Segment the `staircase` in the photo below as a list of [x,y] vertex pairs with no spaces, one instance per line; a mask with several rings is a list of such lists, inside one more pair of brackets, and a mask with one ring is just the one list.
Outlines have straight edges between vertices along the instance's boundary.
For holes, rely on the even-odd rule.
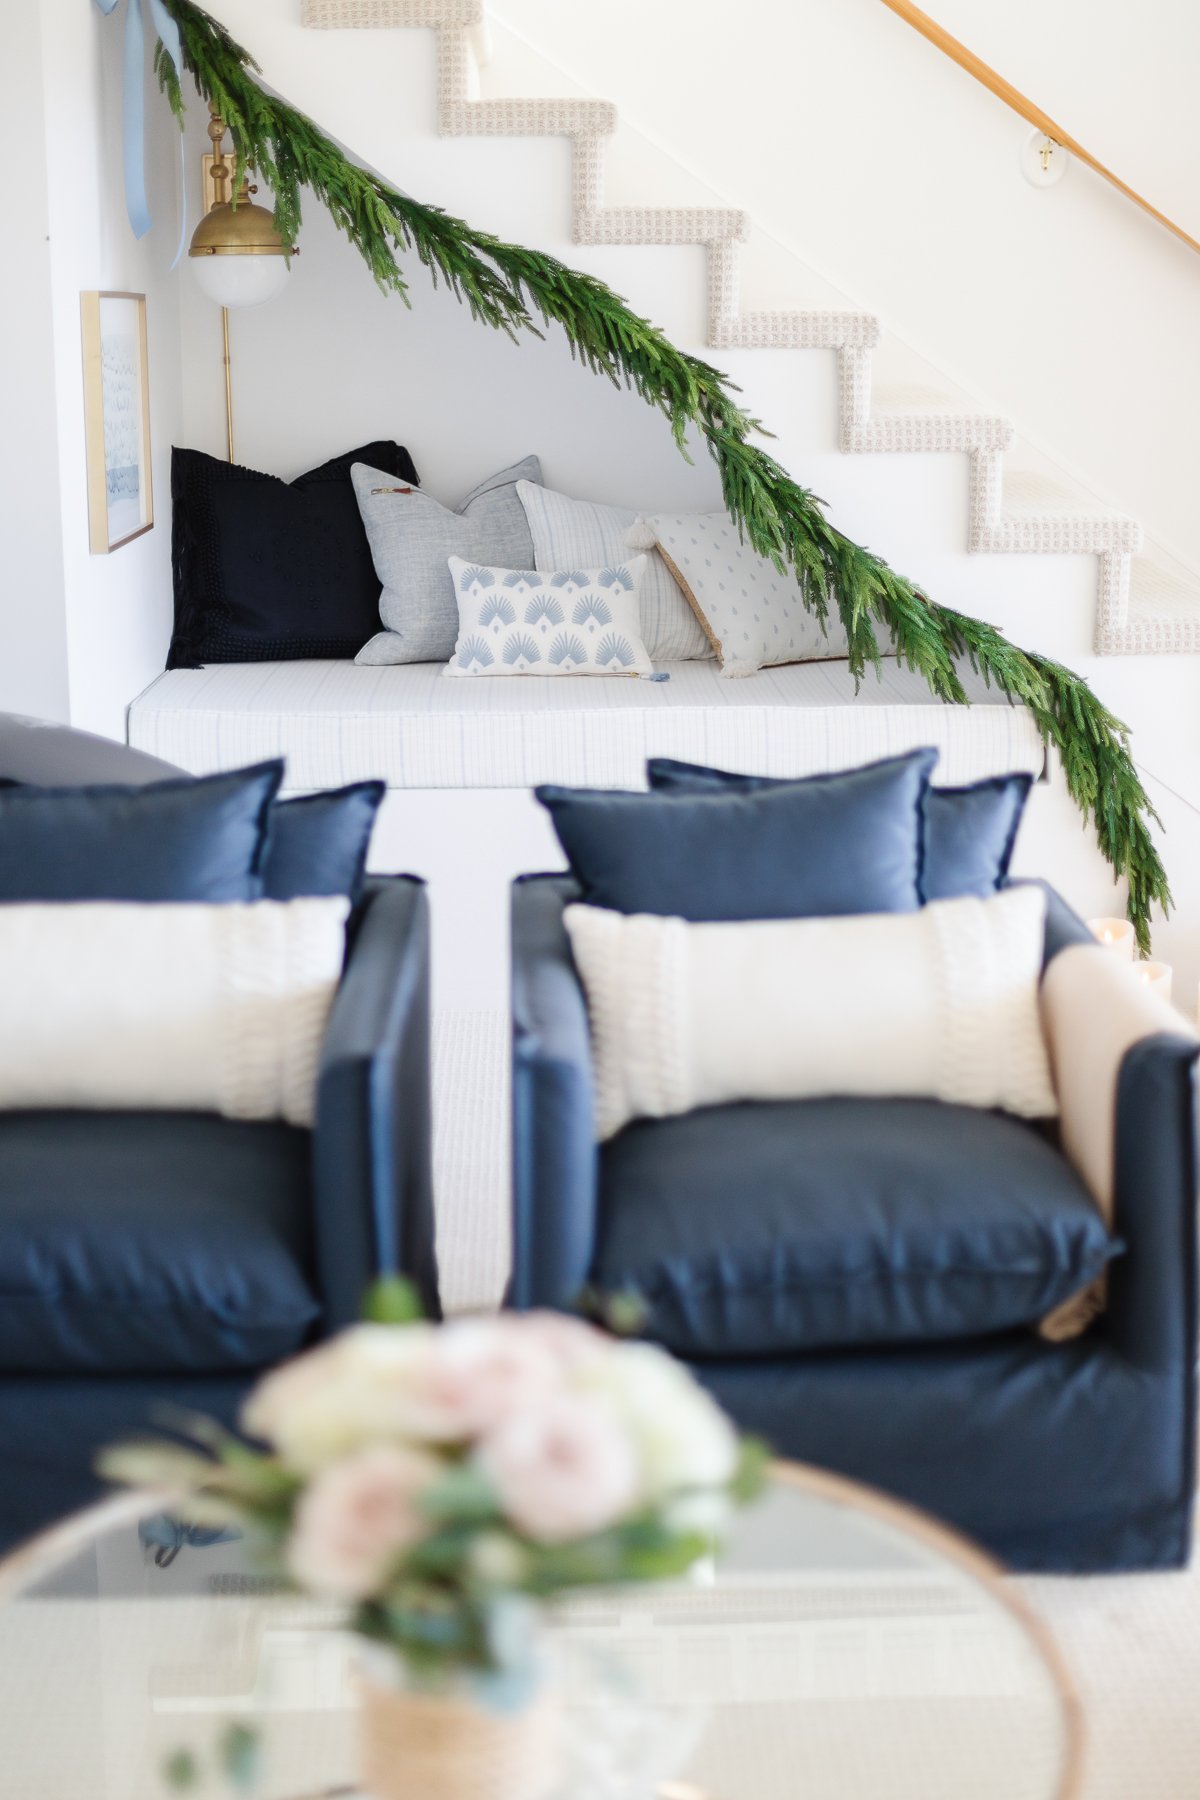
[[827,350],[838,355],[839,446],[844,454],[964,454],[969,464],[967,546],[973,553],[1057,556],[1093,555],[1098,562],[1093,647],[1099,656],[1200,653],[1200,585],[1161,552],[1147,552],[1140,521],[1094,504],[1045,477],[1005,469],[1015,430],[1005,417],[948,408],[938,393],[909,388],[875,389],[872,358],[881,336],[880,320],[866,312],[821,310],[742,310],[741,255],[751,229],[747,213],[731,207],[606,207],[604,186],[606,147],[617,127],[616,109],[606,101],[563,98],[472,98],[474,51],[484,24],[484,0],[304,0],[304,23],[311,28],[436,29],[439,129],[446,136],[566,137],[570,142],[573,238],[581,246],[701,246],[707,262],[707,344],[712,350]]

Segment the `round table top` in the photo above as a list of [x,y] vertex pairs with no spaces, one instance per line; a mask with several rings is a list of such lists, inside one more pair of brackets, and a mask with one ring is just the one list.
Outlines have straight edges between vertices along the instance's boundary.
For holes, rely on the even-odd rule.
[[[1079,1791],[1079,1712],[1053,1644],[986,1558],[929,1519],[852,1483],[795,1465],[777,1465],[763,1499],[740,1515],[728,1550],[685,1582],[580,1596],[559,1612],[552,1632],[569,1754],[560,1800],[903,1800],[1073,1800]],[[261,1745],[256,1784],[240,1788],[216,1777],[199,1792],[280,1800],[354,1794],[354,1645],[333,1611],[279,1589],[240,1540],[163,1550],[142,1497],[126,1494],[69,1520],[0,1566],[0,1800],[156,1800],[173,1792],[167,1763],[184,1750],[211,1768],[232,1726],[254,1725]]]

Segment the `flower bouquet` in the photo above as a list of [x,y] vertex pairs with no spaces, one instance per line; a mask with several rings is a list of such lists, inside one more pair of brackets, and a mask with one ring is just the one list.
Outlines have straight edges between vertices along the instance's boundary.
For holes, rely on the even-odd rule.
[[544,1681],[542,1618],[553,1598],[584,1586],[647,1581],[679,1575],[713,1550],[734,1503],[756,1492],[764,1459],[760,1446],[740,1440],[722,1412],[682,1367],[653,1345],[617,1340],[575,1318],[537,1313],[449,1323],[362,1324],[278,1368],[250,1393],[240,1422],[262,1450],[202,1420],[188,1422],[195,1447],[156,1441],[111,1450],[101,1466],[112,1479],[170,1488],[199,1523],[243,1523],[264,1546],[270,1565],[301,1591],[346,1606],[348,1627],[366,1641],[361,1673],[362,1781],[376,1800],[540,1800],[554,1784],[556,1736],[551,1686]]

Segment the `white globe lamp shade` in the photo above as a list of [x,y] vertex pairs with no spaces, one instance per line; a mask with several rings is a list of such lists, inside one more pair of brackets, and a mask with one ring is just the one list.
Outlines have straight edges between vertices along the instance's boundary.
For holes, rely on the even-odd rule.
[[217,201],[201,221],[192,237],[188,258],[203,291],[218,305],[229,308],[255,307],[277,296],[287,283],[290,249],[280,237],[271,211],[251,201],[244,187],[236,205],[228,201]]
[[282,254],[248,254],[228,253],[193,257],[190,262],[198,285],[207,297],[217,305],[232,309],[258,306],[277,297],[286,285],[289,273],[289,263]]

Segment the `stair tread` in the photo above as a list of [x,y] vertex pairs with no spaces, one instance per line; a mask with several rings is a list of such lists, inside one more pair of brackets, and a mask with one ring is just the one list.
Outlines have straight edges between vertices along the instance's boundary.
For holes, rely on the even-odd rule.
[[970,404],[959,404],[954,397],[936,389],[916,386],[889,386],[877,388],[874,393],[872,407],[872,420],[893,417],[922,416],[997,420],[1004,416]]
[[1148,559],[1135,558],[1131,573],[1129,608],[1144,615],[1200,614],[1200,578],[1187,579],[1185,575],[1175,573]]
[[874,314],[857,309],[741,305],[738,246],[750,233],[748,211],[720,206],[602,206],[605,138],[617,128],[617,110],[608,102],[588,98],[470,97],[469,60],[489,61],[484,0],[303,0],[304,24],[441,28],[441,130],[448,135],[567,136],[573,140],[574,241],[599,246],[703,246],[707,253],[709,344],[713,349],[829,349],[839,352],[841,449],[850,453],[967,454],[971,459],[972,548],[1022,554],[1097,554],[1101,602],[1096,615],[1097,648],[1103,655],[1200,650],[1200,579],[1168,556],[1142,553],[1143,533],[1140,521],[1040,472],[1005,467],[1015,431],[1010,420],[953,390],[918,384],[879,386],[869,355],[882,331]]
[[1049,477],[1028,471],[1013,471],[1006,469],[1004,477],[1004,512],[1025,517],[1044,514],[1109,521],[1130,519],[1131,515],[1111,507],[1079,490],[1070,488]]

